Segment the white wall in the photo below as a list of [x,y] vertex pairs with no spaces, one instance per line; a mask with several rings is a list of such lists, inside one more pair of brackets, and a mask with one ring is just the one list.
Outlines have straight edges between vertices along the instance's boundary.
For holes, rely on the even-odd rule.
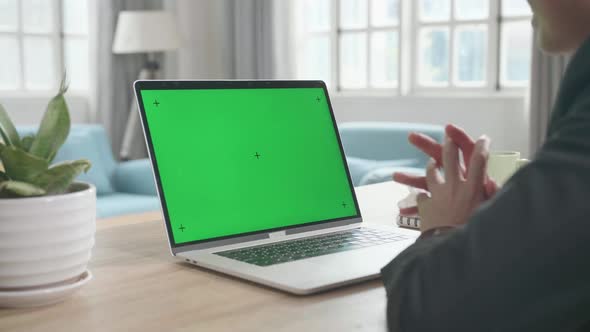
[[471,135],[475,137],[485,134],[492,138],[492,150],[517,150],[528,156],[529,145],[528,124],[525,109],[524,97],[510,96],[448,97],[357,97],[336,95],[331,98],[337,122],[367,121],[417,122],[442,125],[449,124],[455,124],[461,126]]
[[[400,97],[376,97],[336,95],[331,97],[336,117],[339,122],[360,121],[378,121],[419,122],[442,125],[453,123],[466,129],[468,133],[475,137],[486,134],[492,138],[492,150],[517,150],[528,156],[529,138],[528,113],[525,109],[524,97],[497,94],[489,96],[465,97],[420,97],[416,96]],[[234,71],[231,55],[233,51],[232,40],[228,36],[233,26],[227,0],[212,1],[202,0],[178,0],[168,8],[176,12],[185,44],[172,61],[176,66],[177,78],[209,79],[232,78]]]
[[[25,94],[17,96],[0,96],[0,103],[4,106],[15,125],[38,125],[41,120],[46,108],[48,102],[54,96],[50,95],[34,95]],[[90,112],[87,98],[79,96],[67,96],[66,98],[69,108],[72,123],[88,123],[90,118]]]
[[[461,98],[457,97],[382,97],[350,96],[333,94],[332,99],[336,117],[339,122],[360,121],[377,121],[420,122],[443,125],[451,122],[463,127],[474,137],[485,133],[492,138],[492,148],[499,150],[518,150],[527,155],[529,144],[529,127],[523,97],[499,95]],[[183,41],[183,48],[174,54],[167,56],[166,63],[170,78],[216,79],[233,77],[234,72],[232,56],[233,48],[231,39],[227,37],[233,28],[228,0],[181,0],[173,1],[167,0],[165,4],[166,8],[176,13]],[[23,96],[0,96],[0,101],[5,107],[17,125],[36,124],[40,121],[50,96]],[[83,97],[67,96],[73,123],[87,123],[91,118],[88,101]]]
[[[234,24],[230,20],[230,1],[226,0],[177,0],[174,5],[167,6],[169,10],[175,10],[183,45],[181,49],[176,52],[176,59],[177,67],[176,74],[177,78],[190,79],[220,79],[232,77],[234,72],[232,56],[233,52],[232,41],[229,37]],[[169,73],[175,71],[170,68]],[[175,60],[169,60],[169,64]]]

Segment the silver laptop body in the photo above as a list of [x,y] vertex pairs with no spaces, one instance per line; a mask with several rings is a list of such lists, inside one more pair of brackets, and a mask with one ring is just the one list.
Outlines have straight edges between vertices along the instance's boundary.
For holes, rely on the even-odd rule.
[[[165,220],[169,243],[172,255],[185,262],[295,294],[310,294],[379,277],[380,269],[416,240],[416,232],[398,228],[393,221],[391,226],[363,223],[359,209],[358,216],[321,223],[291,227],[279,230],[261,231],[244,235],[238,234],[228,237],[184,245],[175,245],[166,201],[162,194],[163,189],[161,175],[158,171],[154,150],[144,106],[149,102],[142,100],[142,91],[152,89],[217,89],[221,87],[246,88],[252,89],[273,87],[282,88],[321,88],[328,103],[335,129],[336,127],[325,83],[318,81],[212,81],[154,80],[135,82],[134,86],[140,111],[143,128],[154,170],[154,174]],[[320,247],[324,240],[332,247],[337,247],[329,254],[321,249],[311,254],[306,246]],[[270,255],[271,259],[263,264],[251,262],[256,259],[256,255]],[[293,247],[302,252],[298,257],[287,257],[290,253],[286,248]],[[277,262],[272,262],[274,247],[283,252]],[[348,245],[354,249],[338,250],[339,245]],[[344,161],[345,168],[350,182],[350,174]],[[249,253],[253,253],[254,258],[248,257]],[[368,243],[376,239],[376,243]]]

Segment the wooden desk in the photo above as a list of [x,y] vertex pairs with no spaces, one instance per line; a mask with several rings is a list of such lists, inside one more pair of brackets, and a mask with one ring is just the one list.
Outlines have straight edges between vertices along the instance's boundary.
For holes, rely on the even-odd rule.
[[[147,213],[98,221],[97,241],[90,267],[95,279],[65,302],[42,308],[21,310],[0,310],[0,331],[84,331],[299,331],[385,331],[385,292],[380,281],[374,281],[306,297],[298,297],[219,274],[177,261],[169,253],[160,213]],[[359,203],[366,222],[394,223],[397,212],[396,202],[408,192],[401,186],[391,182],[357,188]]]

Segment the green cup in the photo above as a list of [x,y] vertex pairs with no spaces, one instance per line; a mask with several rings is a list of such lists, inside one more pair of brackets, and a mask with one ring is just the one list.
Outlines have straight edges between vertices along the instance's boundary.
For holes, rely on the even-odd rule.
[[488,175],[501,187],[518,169],[530,161],[529,160],[521,158],[521,153],[516,151],[492,151],[489,156],[487,167]]

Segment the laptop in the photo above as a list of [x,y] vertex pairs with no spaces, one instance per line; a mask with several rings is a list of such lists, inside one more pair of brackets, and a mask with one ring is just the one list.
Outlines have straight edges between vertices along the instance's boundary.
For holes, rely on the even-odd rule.
[[308,294],[379,277],[380,269],[415,240],[414,232],[398,229],[393,218],[390,226],[371,225],[363,222],[325,83],[321,81],[231,81],[139,80],[134,86],[172,255],[185,262],[295,294]]

